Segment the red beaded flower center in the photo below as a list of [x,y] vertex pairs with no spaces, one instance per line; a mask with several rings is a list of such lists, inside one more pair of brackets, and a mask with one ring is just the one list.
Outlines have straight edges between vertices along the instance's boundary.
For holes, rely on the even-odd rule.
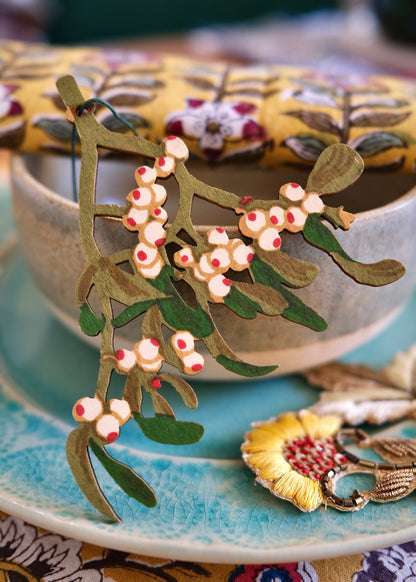
[[308,436],[292,439],[286,443],[283,451],[283,455],[285,459],[292,467],[296,471],[301,474],[310,478],[315,481],[319,481],[324,475],[329,470],[337,464],[346,462],[346,458],[336,450],[332,439],[327,437],[323,438],[315,438]]

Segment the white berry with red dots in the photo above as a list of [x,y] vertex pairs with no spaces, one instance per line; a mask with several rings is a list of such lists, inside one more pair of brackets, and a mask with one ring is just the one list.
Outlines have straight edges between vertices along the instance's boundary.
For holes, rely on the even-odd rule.
[[254,257],[254,252],[253,248],[247,245],[240,239],[232,239],[230,246],[230,252],[232,259],[232,268],[237,271],[240,271],[248,267],[250,263]]
[[110,410],[116,417],[119,421],[120,425],[124,424],[131,416],[131,410],[130,406],[126,400],[122,399],[111,399],[109,402]]
[[231,281],[222,275],[216,275],[209,280],[208,285],[209,290],[211,295],[215,298],[222,298],[228,295],[231,289]]
[[202,355],[196,352],[192,352],[191,354],[184,356],[183,360],[184,370],[186,374],[193,375],[199,373],[202,369],[204,365],[204,359]]
[[144,228],[143,232],[143,236],[145,240],[149,245],[153,245],[157,247],[163,246],[166,241],[166,234],[165,230],[163,226],[160,222],[156,221],[152,221],[147,224]]
[[151,361],[159,357],[160,342],[154,338],[145,338],[136,343],[134,347],[134,350],[139,357],[143,360]]
[[292,201],[298,201],[302,200],[305,194],[304,190],[299,184],[295,183],[290,183],[283,185],[280,189],[279,193],[288,199]]
[[239,222],[239,226],[242,233],[247,236],[251,236],[255,235],[265,226],[266,222],[266,216],[264,211],[260,210],[255,210],[249,212],[241,217]]
[[78,422],[90,422],[96,419],[102,413],[103,409],[103,405],[102,401],[95,397],[85,397],[78,400],[75,404],[73,408],[73,415],[74,419]]
[[152,201],[152,193],[147,187],[141,187],[136,189],[131,192],[130,197],[133,206],[139,209],[145,209],[149,206]]
[[115,441],[119,437],[120,424],[118,420],[114,415],[110,414],[105,414],[96,422],[96,431],[98,435],[110,443]]
[[216,248],[210,255],[210,261],[212,266],[216,269],[227,269],[231,262],[230,256],[228,251],[224,248]]
[[157,173],[155,169],[147,166],[141,166],[136,170],[135,175],[136,181],[139,186],[144,185],[150,185],[154,183],[157,178]]
[[158,256],[158,252],[157,248],[147,245],[141,242],[135,248],[133,257],[136,262],[140,265],[145,265],[150,266],[155,261],[157,256]]
[[176,265],[180,267],[185,267],[193,264],[194,263],[194,259],[192,251],[189,247],[184,247],[184,248],[178,251],[174,254],[174,260]]
[[320,213],[325,209],[325,205],[318,194],[308,194],[302,204],[302,208],[309,214],[314,213]]
[[116,354],[117,364],[118,368],[125,372],[130,371],[136,364],[136,354],[132,351],[125,349],[119,349]]
[[229,240],[229,238],[226,232],[223,228],[219,227],[216,228],[211,230],[207,233],[207,239],[210,244],[224,246],[228,244]]
[[302,208],[296,207],[289,207],[286,212],[286,226],[287,230],[295,232],[302,230],[307,218],[307,214],[300,209]]
[[190,332],[186,331],[182,331],[174,334],[170,339],[172,345],[176,353],[182,356],[193,351],[194,349],[194,344],[195,338]]
[[269,211],[269,219],[272,224],[276,226],[279,225],[283,228],[285,217],[285,213],[284,209],[278,206],[273,206]]
[[261,248],[266,251],[271,251],[279,249],[281,245],[281,240],[278,228],[270,227],[263,230],[258,240],[258,243]]
[[189,156],[189,151],[186,145],[183,140],[175,136],[168,136],[163,140],[165,147],[165,151],[166,155],[171,156],[181,161],[187,160]]

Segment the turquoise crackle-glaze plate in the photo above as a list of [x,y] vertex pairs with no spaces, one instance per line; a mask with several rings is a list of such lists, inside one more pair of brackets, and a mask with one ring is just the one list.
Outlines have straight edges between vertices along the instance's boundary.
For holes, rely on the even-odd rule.
[[[301,513],[290,504],[272,497],[264,488],[254,485],[254,476],[240,461],[240,443],[251,422],[309,405],[317,400],[317,393],[298,377],[219,383],[201,383],[195,387],[201,403],[197,411],[189,411],[177,401],[174,405],[178,418],[200,422],[207,428],[201,443],[187,447],[163,446],[145,439],[133,423],[126,425],[117,444],[111,447],[113,455],[130,465],[146,479],[158,494],[159,502],[155,508],[148,509],[131,500],[97,467],[100,482],[122,520],[119,525],[106,521],[90,506],[77,487],[66,462],[65,453],[66,436],[74,425],[71,416],[72,403],[80,396],[93,394],[98,366],[98,352],[74,337],[54,319],[33,286],[19,254],[16,250],[5,258],[0,281],[0,368],[2,379],[0,394],[0,425],[2,434],[0,452],[0,509],[47,529],[96,544],[124,551],[178,559],[236,563],[266,563],[325,558],[386,546],[416,537],[416,504],[414,495],[393,504],[369,504],[364,511],[352,514],[321,507],[312,514]],[[416,295],[398,320],[378,338],[351,355],[348,359],[383,365],[394,352],[416,341]],[[0,243],[10,221],[4,202],[0,218]],[[402,434],[416,437],[416,428],[408,423],[402,425]]]

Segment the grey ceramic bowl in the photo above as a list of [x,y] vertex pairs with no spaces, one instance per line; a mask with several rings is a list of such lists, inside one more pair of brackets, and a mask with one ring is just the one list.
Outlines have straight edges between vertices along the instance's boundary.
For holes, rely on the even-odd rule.
[[[407,272],[402,279],[386,287],[376,288],[359,285],[344,274],[326,254],[306,244],[301,236],[286,235],[282,247],[288,254],[316,263],[321,271],[309,287],[294,292],[328,320],[328,330],[316,332],[279,318],[260,315],[254,320],[242,320],[220,304],[213,307],[214,317],[227,342],[245,360],[258,365],[279,364],[276,374],[297,371],[334,359],[365,342],[380,332],[400,311],[416,286],[416,189],[414,176],[369,173],[364,176],[340,198],[331,197],[331,205],[344,204],[347,210],[358,214],[349,232],[333,231],[352,258],[365,262],[372,262],[387,258],[397,259],[405,265]],[[71,201],[71,172],[69,159],[50,156],[14,155],[11,171],[14,208],[23,253],[32,276],[54,313],[71,329],[82,336],[77,324],[79,312],[75,302],[75,284],[85,265],[78,230],[79,205]],[[243,195],[255,193],[256,197],[265,198],[275,194],[280,186],[289,181],[306,182],[307,172],[290,169],[275,172],[249,168],[234,168],[212,169],[202,166],[190,168],[192,172],[207,182]],[[98,192],[103,201],[114,192],[120,193],[120,201],[134,185],[131,180],[135,166],[125,162],[105,160],[100,162]],[[97,235],[106,250],[134,244],[135,235],[120,227],[117,221],[107,220],[97,223]],[[227,214],[202,204],[193,217],[201,232],[228,221]],[[208,356],[201,378],[236,378]],[[117,343],[122,346],[139,338],[118,336]]]

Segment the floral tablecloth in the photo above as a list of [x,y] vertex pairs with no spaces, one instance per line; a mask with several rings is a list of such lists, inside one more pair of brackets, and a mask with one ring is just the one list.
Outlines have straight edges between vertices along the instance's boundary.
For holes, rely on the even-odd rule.
[[[213,163],[224,162],[242,163],[257,162],[266,167],[274,167],[284,164],[311,165],[326,147],[337,142],[347,143],[359,152],[368,167],[392,171],[414,172],[416,157],[416,85],[414,81],[382,76],[331,74],[293,67],[265,66],[233,66],[168,55],[162,57],[137,51],[107,50],[81,47],[63,48],[3,41],[0,45],[0,147],[39,152],[68,152],[71,146],[72,126],[66,118],[64,106],[56,89],[55,82],[61,75],[70,74],[75,77],[85,98],[99,98],[109,103],[144,136],[156,142],[169,133],[184,138],[194,157]],[[123,126],[103,105],[97,105],[97,118],[110,130],[123,131]]]
[[416,542],[413,541],[386,549],[336,559],[282,564],[255,565],[215,564],[198,563],[146,557],[102,548],[41,530],[16,518],[0,513],[0,580],[7,582],[140,582],[148,581],[185,582],[191,581],[232,582],[399,582],[414,582],[416,578]]

